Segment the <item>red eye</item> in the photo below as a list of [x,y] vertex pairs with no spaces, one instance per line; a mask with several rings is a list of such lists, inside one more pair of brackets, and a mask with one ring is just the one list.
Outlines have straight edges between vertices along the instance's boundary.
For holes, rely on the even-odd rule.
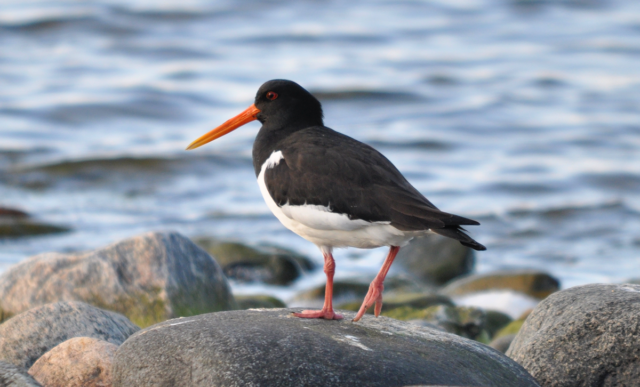
[[268,91],[266,95],[266,98],[270,100],[275,100],[278,96],[278,94],[272,91]]

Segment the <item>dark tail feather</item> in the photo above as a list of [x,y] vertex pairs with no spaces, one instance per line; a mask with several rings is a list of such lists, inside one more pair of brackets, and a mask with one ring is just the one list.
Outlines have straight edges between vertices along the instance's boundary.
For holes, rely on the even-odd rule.
[[475,250],[482,251],[486,250],[486,247],[481,244],[477,242],[467,235],[462,227],[456,226],[445,226],[447,227],[436,229],[431,229],[432,232],[454,239],[459,241],[463,245],[471,248]]

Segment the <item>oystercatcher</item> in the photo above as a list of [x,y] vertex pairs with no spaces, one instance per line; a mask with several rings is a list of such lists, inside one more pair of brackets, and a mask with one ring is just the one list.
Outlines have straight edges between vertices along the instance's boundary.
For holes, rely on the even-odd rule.
[[324,257],[324,271],[327,277],[324,306],[320,311],[306,310],[293,315],[304,318],[342,319],[341,315],[334,313],[332,305],[332,292],[335,263],[332,253],[333,248],[344,247],[371,248],[389,246],[390,250],[380,271],[372,282],[362,305],[353,321],[358,321],[374,303],[375,316],[379,315],[382,305],[383,282],[399,249],[413,238],[432,232],[454,239],[476,250],[487,249],[467,235],[461,225],[480,225],[476,221],[441,211],[411,185],[391,162],[374,148],[324,126],[321,104],[313,95],[296,83],[288,80],[272,80],[263,84],[257,92],[254,103],[244,111],[193,142],[186,150],[194,149],[226,134],[255,119],[262,123],[253,146],[253,164],[260,190],[269,208],[284,226],[318,246]]

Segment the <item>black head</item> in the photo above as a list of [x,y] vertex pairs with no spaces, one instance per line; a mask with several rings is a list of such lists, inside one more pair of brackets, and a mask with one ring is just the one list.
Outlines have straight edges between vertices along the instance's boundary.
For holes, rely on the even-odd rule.
[[[294,82],[286,80],[272,80],[263,84],[258,91],[255,99],[255,103],[236,116],[192,142],[186,150],[197,148],[229,133],[241,126],[257,119],[263,124],[262,132],[277,133],[281,134],[313,126],[323,126],[322,109],[319,101],[303,88]],[[282,129],[287,129],[283,133]]]
[[299,128],[318,125],[323,125],[323,116],[321,104],[313,95],[296,83],[288,80],[282,80],[276,79],[264,83],[259,89],[256,95],[254,104],[260,111],[256,118],[263,124],[271,128]]

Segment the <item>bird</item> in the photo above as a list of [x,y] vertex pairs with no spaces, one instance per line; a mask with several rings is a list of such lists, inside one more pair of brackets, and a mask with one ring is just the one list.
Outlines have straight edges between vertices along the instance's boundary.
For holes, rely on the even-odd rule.
[[301,318],[342,319],[343,315],[336,313],[333,308],[333,281],[336,265],[333,256],[333,248],[353,247],[367,249],[388,246],[389,251],[380,270],[371,283],[364,300],[353,321],[359,321],[368,309],[375,304],[374,313],[377,318],[381,311],[384,280],[399,250],[412,239],[434,233],[457,240],[463,245],[479,251],[487,249],[470,237],[462,226],[480,225],[477,221],[441,211],[416,189],[386,157],[372,147],[324,125],[322,105],[311,93],[293,81],[276,78],[261,85],[251,106],[236,116],[192,142],[186,150],[192,150],[223,136],[255,119],[262,124],[254,142],[252,152],[253,165],[260,191],[269,209],[285,227],[319,247],[324,259],[324,271],[326,275],[325,298],[322,310],[304,310],[293,315]]

